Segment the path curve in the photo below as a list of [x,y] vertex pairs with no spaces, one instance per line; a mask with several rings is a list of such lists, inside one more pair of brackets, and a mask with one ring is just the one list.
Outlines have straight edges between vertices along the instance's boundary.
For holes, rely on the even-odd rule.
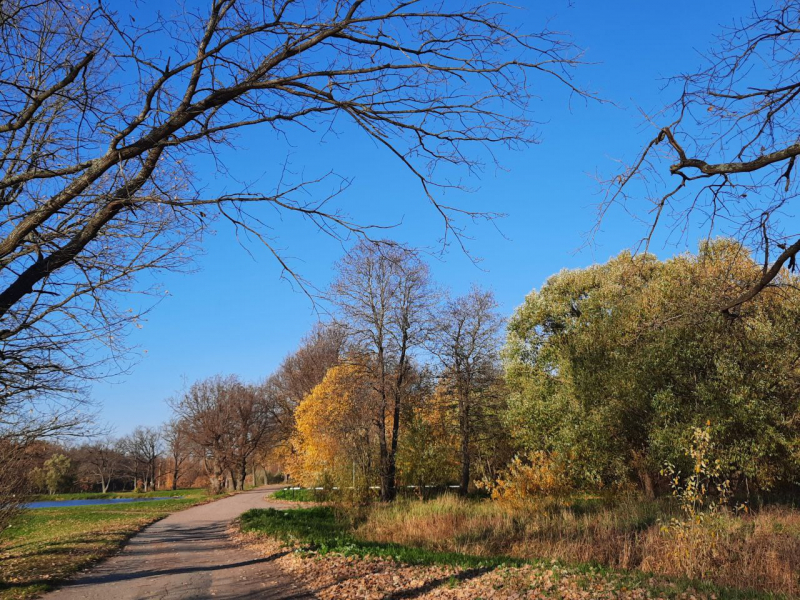
[[249,550],[236,545],[229,538],[227,530],[232,520],[251,508],[283,508],[291,505],[278,501],[265,499],[266,495],[280,486],[268,486],[237,494],[211,503],[176,512],[149,526],[131,538],[121,552],[65,583],[63,587],[45,596],[45,600],[122,600],[159,599],[167,600],[224,599],[296,600],[314,598],[298,584],[285,575],[272,562],[275,556],[261,557]]

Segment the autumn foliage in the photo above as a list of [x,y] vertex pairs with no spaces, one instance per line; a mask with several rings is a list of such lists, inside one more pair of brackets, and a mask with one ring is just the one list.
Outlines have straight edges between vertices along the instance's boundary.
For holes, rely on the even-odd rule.
[[475,288],[461,298],[436,297],[418,258],[396,253],[384,255],[364,249],[343,266],[344,271],[332,293],[346,296],[338,324],[344,336],[340,360],[294,410],[289,471],[302,484],[391,489],[396,485],[426,498],[432,490],[457,485],[462,495],[478,488],[503,504],[518,505],[574,491],[639,490],[651,497],[669,495],[674,477],[684,480],[691,467],[686,451],[698,427],[706,427],[714,444],[720,477],[729,482],[732,494],[764,493],[792,488],[798,476],[800,437],[797,397],[800,381],[800,302],[796,277],[787,271],[779,279],[781,287],[769,288],[733,315],[719,310],[720,299],[735,296],[759,278],[760,267],[740,244],[725,239],[703,243],[697,254],[684,254],[662,261],[651,255],[624,253],[603,264],[553,275],[541,289],[532,291],[508,321],[505,344],[498,334],[502,323],[491,293]]
[[335,326],[342,336],[335,362],[314,371],[319,379],[282,419],[291,433],[279,443],[290,482],[324,489],[323,497],[336,503],[336,526],[345,532],[347,553],[360,544],[493,558],[548,559],[644,570],[664,576],[700,577],[724,585],[793,593],[800,581],[797,563],[796,509],[771,505],[778,496],[797,492],[800,439],[800,360],[800,282],[791,272],[782,272],[778,283],[732,313],[719,307],[758,279],[761,268],[740,244],[724,239],[702,243],[697,254],[684,253],[666,260],[625,252],[603,264],[558,273],[528,295],[507,322],[501,319],[492,293],[476,288],[455,299],[435,289],[418,257],[394,250],[385,254],[364,248],[348,259],[331,293],[341,295]]
[[374,425],[374,392],[370,387],[366,370],[356,365],[341,365],[329,369],[322,382],[297,406],[295,413],[295,430],[290,441],[293,452],[290,467],[300,483],[311,486],[327,481],[343,482],[354,481],[357,473],[359,482],[363,483],[374,460],[372,444],[375,438]]

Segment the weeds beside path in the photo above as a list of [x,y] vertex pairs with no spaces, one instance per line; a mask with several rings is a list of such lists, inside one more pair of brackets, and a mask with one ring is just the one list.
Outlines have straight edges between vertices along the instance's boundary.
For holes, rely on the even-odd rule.
[[278,565],[302,580],[315,582],[312,591],[321,599],[374,598],[450,598],[454,599],[503,598],[696,598],[772,598],[769,594],[724,589],[689,581],[650,576],[642,573],[615,571],[596,566],[568,566],[556,562],[528,561],[500,556],[483,557],[453,552],[445,552],[398,544],[369,541],[357,536],[344,520],[338,519],[330,506],[304,509],[248,511],[241,516],[242,538],[266,556],[278,555],[286,544],[296,551],[279,558]]

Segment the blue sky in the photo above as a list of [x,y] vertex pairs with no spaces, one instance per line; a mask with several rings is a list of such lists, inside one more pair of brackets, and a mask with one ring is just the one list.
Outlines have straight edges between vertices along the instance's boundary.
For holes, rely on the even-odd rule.
[[[477,191],[456,198],[460,205],[507,213],[508,217],[497,223],[503,235],[488,225],[471,228],[470,252],[482,259],[478,267],[454,248],[441,260],[430,260],[435,279],[458,295],[474,282],[494,290],[505,314],[510,314],[529,291],[557,271],[603,261],[638,242],[643,231],[621,210],[608,217],[593,247],[581,249],[585,234],[593,227],[599,188],[593,174],[614,172],[615,159],[630,159],[653,132],[643,125],[637,106],[652,111],[673,98],[674,90],[662,91],[665,77],[696,68],[719,26],[748,13],[751,5],[743,0],[669,3],[616,1],[526,2],[515,18],[533,31],[542,24],[542,14],[553,18],[550,27],[570,32],[590,63],[577,73],[577,81],[615,104],[571,102],[564,92],[545,84],[536,109],[541,143],[518,152],[499,152],[503,170],[489,169],[468,184]],[[253,243],[244,249],[229,226],[220,222],[190,274],[159,274],[157,280],[169,293],[129,336],[138,357],[127,374],[95,385],[91,394],[100,407],[100,416],[122,435],[137,425],[158,425],[170,416],[165,400],[193,380],[219,373],[234,373],[254,382],[268,375],[318,318],[309,300],[280,278],[281,270],[273,258]],[[288,158],[292,170],[314,176],[332,170],[354,178],[340,203],[360,219],[403,223],[391,235],[417,246],[436,247],[443,226],[417,185],[395,158],[362,136],[343,127],[339,137],[300,133],[289,144],[267,131],[251,130],[237,139],[236,149],[225,149],[221,155],[237,179],[259,177],[268,184]],[[271,216],[278,246],[295,259],[294,266],[318,287],[325,287],[344,248],[297,218]],[[197,162],[197,177],[211,192],[236,189],[229,180],[214,173],[209,162]],[[687,246],[658,244],[653,250],[666,257]],[[143,300],[130,297],[132,306]]]

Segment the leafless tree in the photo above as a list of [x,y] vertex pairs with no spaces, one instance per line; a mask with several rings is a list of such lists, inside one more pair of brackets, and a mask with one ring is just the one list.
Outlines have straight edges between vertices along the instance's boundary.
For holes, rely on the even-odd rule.
[[297,406],[323,379],[328,369],[338,364],[345,344],[345,329],[337,323],[318,324],[301,342],[298,349],[286,357],[272,375],[268,377],[264,385],[264,393],[270,397],[274,413],[277,440],[288,440],[294,425],[294,411]]
[[459,492],[464,496],[468,493],[471,477],[471,464],[473,453],[473,440],[474,430],[482,415],[481,401],[491,388],[493,381],[499,377],[498,358],[500,341],[499,336],[504,321],[497,311],[498,305],[492,292],[473,286],[465,296],[447,300],[437,312],[437,325],[430,349],[440,360],[442,371],[442,385],[450,390],[456,401],[460,438],[461,472]]
[[7,437],[0,437],[0,531],[4,530],[13,517],[19,512],[25,495],[29,492],[30,484],[28,476],[32,468],[27,452],[28,447],[18,443]]
[[106,493],[114,477],[119,471],[123,463],[123,456],[116,441],[110,438],[79,447],[73,453],[74,459],[78,466],[78,475],[100,485],[102,493]]
[[187,437],[201,451],[209,476],[212,492],[219,492],[228,474],[234,489],[243,489],[249,463],[275,430],[275,413],[270,395],[264,393],[263,386],[246,385],[234,376],[215,376],[192,385],[188,391],[170,404],[184,424]]
[[[219,0],[167,10],[161,4],[120,4],[120,15],[95,2],[4,0],[0,6],[0,315],[1,404],[14,394],[74,392],[77,380],[98,375],[98,365],[87,361],[86,345],[104,344],[116,357],[124,353],[125,328],[141,315],[118,308],[119,295],[140,290],[136,276],[144,270],[182,268],[209,222],[220,215],[269,248],[287,274],[304,283],[275,244],[267,208],[296,214],[335,238],[370,237],[371,223],[360,223],[329,202],[348,184],[345,176],[330,179],[324,174],[292,181],[290,175],[261,190],[256,178],[223,196],[207,197],[192,170],[194,156],[210,154],[224,174],[223,149],[243,127],[260,127],[290,141],[298,129],[326,132],[346,121],[349,129],[366,135],[415,175],[446,230],[460,239],[459,214],[490,218],[492,214],[467,212],[443,201],[437,189],[448,185],[435,169],[440,165],[479,169],[483,146],[532,142],[531,77],[551,77],[572,94],[584,95],[570,80],[580,55],[566,36],[549,30],[526,33],[507,27],[502,5],[468,1],[447,7],[439,0],[313,2],[289,0]],[[323,188],[310,194],[307,186],[315,182]]]
[[231,472],[234,489],[244,490],[248,464],[254,459],[256,453],[269,441],[269,437],[275,430],[274,411],[268,396],[263,387],[237,383],[228,390],[226,401],[229,427],[226,435],[229,461],[228,465]]
[[228,426],[222,402],[226,387],[232,378],[215,377],[194,383],[186,392],[176,399],[171,400],[170,403],[177,417],[185,423],[187,434],[191,442],[197,449],[209,478],[209,487],[213,493],[218,493],[222,486],[223,471],[225,463],[226,450],[224,440]]
[[165,455],[169,464],[167,465],[170,470],[171,478],[171,489],[176,490],[178,486],[178,482],[186,467],[191,459],[191,446],[186,423],[177,419],[172,419],[162,427],[161,436],[164,442],[165,448]]
[[139,426],[121,440],[121,447],[130,459],[130,473],[134,482],[135,488],[141,480],[145,492],[156,489],[157,485],[157,463],[162,454],[162,441],[160,432],[155,428]]
[[30,491],[31,453],[37,448],[50,441],[84,437],[103,433],[93,424],[95,420],[88,404],[79,397],[42,397],[25,394],[14,394],[4,402],[0,401],[0,531],[6,525]]
[[734,236],[763,255],[762,275],[744,283],[728,297],[720,299],[720,309],[731,315],[767,286],[785,284],[784,269],[795,271],[800,250],[800,233],[786,229],[783,218],[795,203],[799,189],[794,167],[800,149],[797,113],[800,103],[800,1],[781,0],[764,9],[756,7],[752,16],[725,29],[706,57],[706,66],[700,71],[674,78],[673,83],[680,88],[679,99],[659,114],[647,117],[657,130],[636,159],[607,183],[608,195],[600,210],[601,219],[611,205],[622,204],[635,213],[631,198],[646,197],[649,202],[648,233],[644,243],[649,244],[654,233],[665,221],[683,234],[694,218],[703,223],[710,235],[716,232]]
[[365,365],[373,374],[379,404],[374,414],[378,431],[381,498],[385,501],[393,500],[396,494],[396,458],[403,408],[408,386],[414,351],[426,343],[431,331],[431,309],[436,301],[436,294],[431,285],[428,266],[412,252],[398,247],[383,247],[360,242],[339,264],[337,278],[331,287],[331,299],[337,306],[353,347],[357,349],[352,355],[365,357]]

